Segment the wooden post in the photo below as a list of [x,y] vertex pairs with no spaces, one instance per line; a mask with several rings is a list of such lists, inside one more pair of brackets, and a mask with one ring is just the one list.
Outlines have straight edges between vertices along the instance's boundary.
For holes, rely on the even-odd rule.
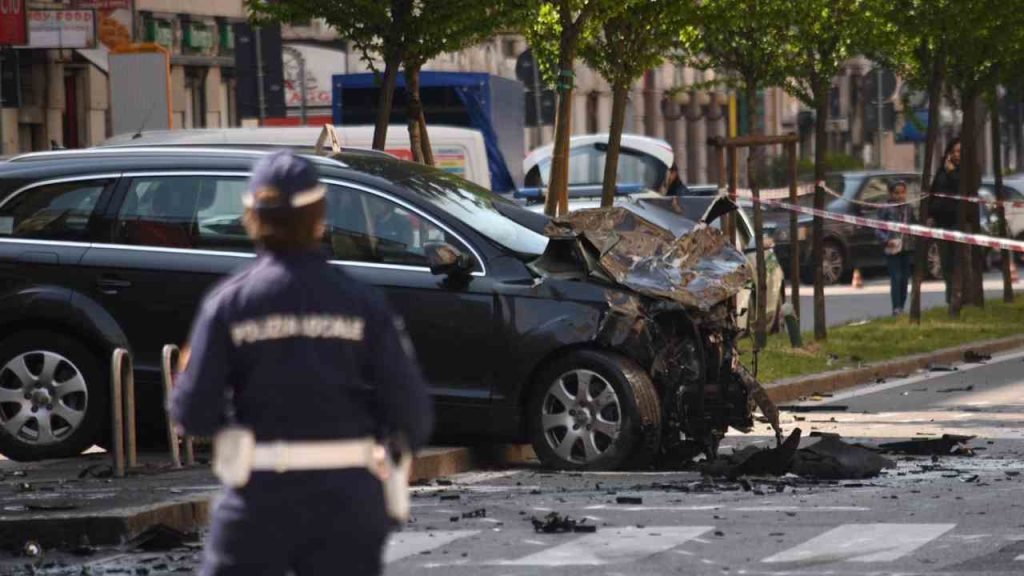
[[[801,259],[799,239],[798,214],[794,211],[790,211],[790,271],[791,303],[795,315],[800,318],[800,281]],[[795,205],[798,201],[797,192],[797,142],[790,142],[785,145],[788,162],[789,196],[790,203]]]
[[[180,350],[177,346],[169,344],[164,346],[162,350],[161,369],[164,391],[164,400],[165,406],[169,406],[173,387],[173,367],[177,360]],[[179,439],[174,425],[168,413],[167,418],[167,433],[172,463],[175,468],[182,468]]]
[[123,358],[122,368],[123,370],[122,383],[124,387],[123,404],[124,414],[125,434],[126,469],[137,467],[137,442],[135,408],[135,391],[132,359],[130,354],[126,353]]
[[112,443],[111,450],[113,458],[114,477],[123,478],[125,474],[124,434],[122,400],[122,371],[123,359],[127,354],[127,350],[119,348],[113,351],[111,362],[111,429]]

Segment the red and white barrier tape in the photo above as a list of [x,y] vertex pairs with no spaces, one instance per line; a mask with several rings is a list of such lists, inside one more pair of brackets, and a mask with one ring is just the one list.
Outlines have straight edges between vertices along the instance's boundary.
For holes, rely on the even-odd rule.
[[1024,201],[1015,201],[1005,200],[1001,201],[993,199],[987,199],[979,197],[968,197],[939,193],[931,193],[931,196],[964,201],[991,206],[1003,205],[1005,207],[1019,208],[1024,207]]
[[761,203],[774,206],[782,209],[820,217],[831,220],[876,229],[891,231],[919,237],[941,240],[1016,252],[1024,253],[1024,241],[1012,240],[984,235],[972,234],[917,225],[883,221],[821,210],[809,207],[800,206],[772,199],[761,199]]
[[[878,202],[867,202],[851,198],[847,198],[825,185],[821,184],[826,193],[834,197],[851,203],[874,208],[893,207],[916,203],[930,196],[970,202],[993,207],[1001,205],[1005,207],[1024,208],[1024,201],[1020,201],[988,199],[980,197],[966,197],[957,195],[938,193],[923,194],[913,199],[898,203]],[[766,188],[759,191],[762,198],[769,199],[786,199],[789,195],[789,188]],[[797,196],[803,196],[813,194],[815,188],[813,184],[800,184],[798,188]],[[750,189],[737,189],[737,196],[749,199],[753,197]]]

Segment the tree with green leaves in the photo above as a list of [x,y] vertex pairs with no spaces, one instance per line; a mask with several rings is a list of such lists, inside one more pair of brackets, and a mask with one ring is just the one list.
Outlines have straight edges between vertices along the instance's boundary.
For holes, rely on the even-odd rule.
[[[868,0],[880,16],[876,26],[867,32],[871,35],[868,57],[893,70],[914,88],[927,91],[928,109],[924,158],[921,180],[922,199],[918,216],[922,222],[928,222],[929,194],[938,137],[939,111],[942,100],[946,57],[955,44],[955,36],[960,31],[959,21],[950,14],[955,0],[908,0],[896,4],[889,0]],[[921,314],[921,285],[927,264],[927,250],[924,242],[918,242],[919,248],[916,252],[911,296],[910,317],[912,322],[919,323]]]
[[[705,0],[697,5],[695,23],[688,29],[684,27],[682,34],[689,63],[699,68],[727,70],[735,74],[733,83],[742,90],[745,96],[749,135],[761,135],[757,101],[758,91],[766,87],[782,85],[786,80],[785,51],[791,31],[787,10],[789,0]],[[749,147],[748,170],[748,184],[753,194],[754,230],[756,249],[756,284],[755,311],[749,315],[754,319],[755,344],[760,348],[766,344],[766,300],[765,293],[767,281],[764,247],[762,206],[760,202],[760,174],[763,165],[762,146]]]
[[529,14],[529,3],[525,0],[503,0],[483,4],[475,0],[416,0],[412,13],[406,20],[402,53],[402,63],[406,79],[408,129],[414,161],[433,165],[433,157],[428,137],[420,92],[420,73],[423,66],[430,60],[445,53],[455,52],[488,39],[498,31],[521,28]]
[[[834,79],[849,59],[867,48],[866,39],[870,38],[870,30],[881,21],[878,10],[864,0],[802,0],[786,3],[787,21],[791,23],[784,60],[787,70],[786,89],[815,111],[815,177],[814,208],[824,210],[825,190],[821,187],[824,180],[828,142],[826,132],[830,90]],[[822,266],[814,265],[814,327],[815,339],[821,341],[827,339],[823,275]],[[823,260],[823,221],[818,215],[813,218],[811,262],[817,263]]]
[[525,31],[544,83],[555,86],[558,95],[553,152],[544,213],[552,216],[568,210],[568,161],[575,80],[574,66],[582,43],[599,29],[604,22],[623,11],[623,0],[532,0],[533,19]]
[[484,5],[475,0],[291,0],[285,2],[270,2],[266,0],[246,0],[246,5],[252,17],[258,21],[265,19],[287,22],[301,19],[322,18],[359,51],[370,69],[377,73],[375,55],[384,60],[372,148],[384,150],[398,72],[404,65],[409,96],[407,112],[411,146],[416,161],[432,163],[429,144],[424,142],[426,134],[419,89],[419,72],[426,62],[446,52],[456,51],[487,38],[503,28],[521,28],[529,12],[530,0],[496,0]]
[[[966,197],[976,197],[981,183],[982,170],[980,149],[983,145],[984,112],[983,99],[987,94],[992,94],[1007,72],[1017,73],[1006,68],[1020,61],[1022,15],[1017,8],[996,0],[974,0],[968,3],[956,3],[949,14],[960,22],[956,34],[956,48],[949,51],[946,67],[948,82],[963,111],[960,194]],[[982,277],[984,253],[981,248],[961,244],[957,246],[958,256],[955,260],[953,294],[950,305],[950,315],[958,316],[962,305],[984,306],[984,294]],[[957,217],[959,229],[970,232],[980,232],[978,204],[959,202]]]
[[685,2],[671,2],[664,0],[624,0],[622,12],[606,20],[595,32],[584,39],[580,51],[584,61],[607,81],[612,89],[611,121],[602,188],[602,206],[613,206],[616,190],[618,162],[628,96],[631,85],[647,71],[661,64],[679,44],[681,30],[693,15],[692,5]]

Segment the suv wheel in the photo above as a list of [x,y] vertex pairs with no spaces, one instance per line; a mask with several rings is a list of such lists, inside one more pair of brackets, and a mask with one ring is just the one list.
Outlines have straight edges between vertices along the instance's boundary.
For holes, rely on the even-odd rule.
[[107,382],[96,356],[77,341],[53,332],[26,332],[0,342],[0,453],[13,460],[24,461],[75,456],[94,444],[107,412]]
[[539,458],[546,466],[562,469],[613,470],[626,465],[641,465],[647,463],[657,452],[660,435],[661,408],[657,392],[646,373],[631,360],[617,355],[592,351],[577,351],[566,355],[543,372],[528,405],[528,422],[532,444]]
[[845,272],[845,257],[841,246],[834,241],[826,240],[822,246],[822,254],[823,280],[825,285],[834,285],[840,282]]

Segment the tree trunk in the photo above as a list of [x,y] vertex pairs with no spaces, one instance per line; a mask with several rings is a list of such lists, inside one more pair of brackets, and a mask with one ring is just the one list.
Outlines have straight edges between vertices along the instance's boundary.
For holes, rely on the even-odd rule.
[[[825,192],[821,184],[825,178],[827,146],[827,136],[826,132],[829,90],[831,78],[826,81],[815,83],[814,96],[816,112],[815,135],[815,161],[814,176],[815,180],[814,209],[824,210]],[[824,221],[816,214],[813,219],[812,242],[812,266],[814,270],[814,329],[816,341],[825,341],[827,337],[823,268],[823,245]]]
[[572,74],[578,39],[578,35],[574,29],[563,29],[560,40],[559,57],[559,72],[557,88],[559,94],[549,185],[545,205],[545,214],[553,216],[567,212],[568,158],[571,133],[571,118],[573,106],[573,97],[574,79]]
[[[919,219],[922,224],[927,224],[930,199],[926,195],[931,192],[932,167],[938,136],[939,111],[941,102],[941,90],[943,82],[943,67],[941,57],[936,56],[931,72],[928,88],[928,95],[929,101],[925,150],[921,182],[921,194],[925,197],[921,204]],[[922,239],[918,239],[915,261],[911,299],[910,317],[912,322],[920,324],[921,312],[921,286],[927,265],[928,244]]]
[[426,164],[423,147],[421,126],[419,120],[422,114],[422,104],[420,98],[419,74],[420,70],[420,65],[406,63],[405,70],[407,101],[406,112],[410,146],[414,162]]
[[[755,314],[748,310],[748,317],[753,319],[755,347],[760,350],[766,343],[766,303],[767,286],[763,231],[763,215],[760,201],[759,180],[762,147],[752,145],[749,149],[748,166],[748,182],[753,198],[754,234],[756,258]],[[747,104],[748,131],[749,135],[758,135],[757,120],[757,82],[747,79],[745,92]]]
[[629,87],[628,84],[616,84],[613,89],[612,114],[602,188],[602,207],[608,207],[613,206],[617,188],[617,172],[621,141]]
[[[969,178],[964,178],[963,168],[961,181],[962,187],[961,193],[966,197],[977,198],[981,181],[983,129],[985,118],[985,108],[980,97],[976,93],[969,101],[973,116],[969,132],[965,120],[965,136],[971,138],[971,146],[965,160],[969,161]],[[968,266],[963,281],[964,287],[963,304],[980,307],[984,307],[983,277],[984,273],[984,249],[980,246],[964,245],[964,251],[967,256],[966,262]],[[964,208],[964,226],[960,229],[969,233],[980,234],[980,207],[977,203],[963,202]]]
[[396,54],[391,54],[386,59],[382,82],[378,98],[378,107],[372,144],[372,148],[378,150],[384,150],[386,145],[387,133],[391,115],[394,91],[401,58]]
[[424,113],[421,102],[420,112],[418,119],[422,151],[425,165],[435,166],[435,162]]
[[[995,196],[997,200],[1001,202],[1005,200],[1003,185],[1003,177],[1001,131],[1001,120],[999,110],[999,96],[995,95],[991,111],[992,116],[991,125],[991,131]],[[1016,254],[1006,250],[1002,250],[1000,260],[1003,279],[1003,302],[1012,303],[1014,299],[1012,280],[1010,266],[1011,258],[1015,258]],[[999,235],[1010,239],[1009,232],[1005,216],[1005,207],[1001,203],[995,208],[998,220]]]

